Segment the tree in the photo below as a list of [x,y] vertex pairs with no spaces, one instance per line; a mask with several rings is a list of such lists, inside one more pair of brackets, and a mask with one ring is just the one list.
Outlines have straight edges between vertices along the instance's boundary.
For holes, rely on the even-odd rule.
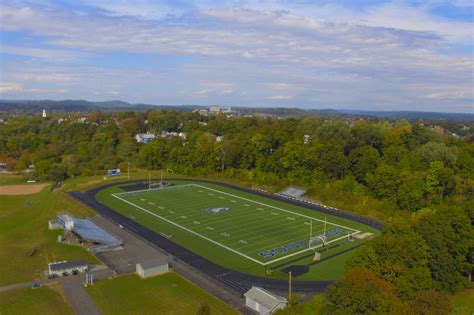
[[317,164],[319,169],[323,172],[330,178],[335,178],[340,179],[344,177],[348,173],[349,169],[349,162],[345,155],[334,146],[326,145],[319,149],[316,154],[317,156]]
[[328,288],[326,292],[326,298],[327,302],[323,313],[333,314],[400,314],[402,310],[402,306],[397,297],[399,292],[393,285],[377,276],[374,272],[362,267],[355,267],[346,272],[343,278]]
[[414,314],[427,315],[440,315],[451,314],[452,310],[452,303],[449,297],[445,294],[430,290],[419,293],[415,298],[408,303],[409,307]]
[[415,226],[416,231],[420,234],[429,246],[430,257],[428,265],[433,279],[434,286],[437,290],[454,291],[465,287],[468,272],[474,267],[470,259],[470,255],[474,250],[474,230],[471,224],[471,220],[465,211],[459,207],[455,206],[450,207],[446,206],[441,206],[432,211],[424,211]]
[[379,154],[377,150],[370,146],[365,146],[354,149],[350,152],[349,156],[350,166],[352,173],[356,178],[358,182],[362,183],[365,182],[365,178],[368,173],[372,173],[377,167],[377,162],[379,158]]
[[397,191],[400,186],[401,182],[400,174],[398,170],[394,167],[386,164],[380,164],[372,175],[370,172],[366,177],[367,185],[376,197],[380,198],[384,198],[396,200]]
[[397,190],[397,203],[400,208],[404,210],[415,211],[420,209],[424,204],[425,183],[424,176],[423,172],[405,172],[401,174],[401,183]]
[[434,142],[428,142],[419,148],[418,151],[421,157],[421,160],[425,167],[429,166],[431,162],[440,161],[449,166],[454,166],[456,162],[457,156],[457,148],[447,147],[444,143]]
[[454,172],[452,169],[443,166],[443,162],[439,161],[435,161],[430,163],[428,174],[426,181],[426,191],[429,198],[433,201],[437,203],[441,202],[445,195],[449,195],[454,192],[455,187]]
[[66,179],[67,177],[67,171],[65,167],[62,164],[56,163],[49,168],[48,176],[50,180],[56,182],[60,182]]
[[380,236],[370,241],[367,245],[360,249],[356,255],[351,258],[347,265],[348,268],[359,266],[364,267],[372,271],[382,279],[396,286],[400,291],[401,296],[405,299],[413,298],[418,292],[430,289],[432,285],[430,271],[428,267],[429,256],[429,248],[424,239],[406,222],[397,220]]

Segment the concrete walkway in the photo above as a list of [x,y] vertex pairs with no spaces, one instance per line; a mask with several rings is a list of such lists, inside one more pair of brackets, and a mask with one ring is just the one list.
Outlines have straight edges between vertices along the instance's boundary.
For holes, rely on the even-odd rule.
[[82,282],[83,277],[62,277],[59,281],[60,284],[68,301],[69,301],[72,307],[76,314],[81,315],[100,315],[101,313],[95,303],[89,295],[85,289]]

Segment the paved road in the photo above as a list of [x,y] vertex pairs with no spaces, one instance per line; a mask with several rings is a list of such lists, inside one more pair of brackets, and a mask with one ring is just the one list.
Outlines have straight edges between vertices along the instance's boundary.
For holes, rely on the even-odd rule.
[[59,282],[63,290],[66,297],[67,298],[76,314],[81,315],[100,315],[101,313],[95,303],[86,291],[82,283],[83,277],[75,276],[69,276],[60,278]]

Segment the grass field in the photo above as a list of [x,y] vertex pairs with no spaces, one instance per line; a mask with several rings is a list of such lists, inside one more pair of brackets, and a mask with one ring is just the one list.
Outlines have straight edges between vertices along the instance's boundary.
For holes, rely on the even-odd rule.
[[49,286],[47,287],[43,287],[36,289],[27,288],[3,292],[0,292],[0,314],[4,315],[15,314],[46,314],[50,315],[57,314],[74,314],[70,306],[61,293],[59,288],[55,286]]
[[[174,188],[147,191],[138,193],[123,192],[119,185],[103,190],[97,194],[97,199],[142,224],[170,237],[175,242],[217,263],[230,268],[256,275],[265,275],[267,269],[291,260],[302,258],[297,264],[309,264],[312,260],[311,256],[314,250],[308,250],[308,241],[311,230],[313,238],[324,233],[325,219],[327,242],[333,242],[331,251],[322,250],[322,258],[334,255],[343,250],[359,245],[361,241],[348,242],[347,234],[357,231],[379,232],[359,223],[282,202],[235,190],[210,184],[176,181]],[[336,278],[342,275],[344,264],[351,253],[347,253],[312,266],[309,273],[300,276],[300,280],[326,280]],[[283,278],[287,276],[276,270],[273,277]],[[317,246],[322,245],[316,240],[312,245]]]
[[454,310],[453,314],[458,315],[470,315],[474,314],[474,289],[472,288],[471,288],[454,294],[452,299]]
[[170,272],[160,276],[144,280],[135,275],[125,275],[109,280],[104,280],[96,282],[93,286],[87,287],[87,291],[98,305],[101,311],[105,314],[195,314],[201,303],[205,303],[210,306],[211,314],[237,314],[237,312],[224,303],[218,300],[201,289],[173,272]]
[[4,285],[28,281],[41,277],[41,272],[46,269],[48,262],[75,259],[85,259],[92,263],[98,263],[97,259],[81,247],[70,246],[62,244],[56,242],[57,236],[62,231],[48,231],[48,220],[55,218],[57,212],[64,210],[80,216],[91,215],[94,214],[60,191],[51,192],[48,186],[39,193],[30,195],[14,196],[0,196],[0,285]]

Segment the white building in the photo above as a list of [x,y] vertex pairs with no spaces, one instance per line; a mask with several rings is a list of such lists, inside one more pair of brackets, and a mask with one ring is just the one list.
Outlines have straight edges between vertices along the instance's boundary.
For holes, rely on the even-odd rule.
[[169,266],[167,261],[165,260],[155,260],[153,261],[148,261],[141,263],[136,264],[136,272],[140,277],[145,278],[146,278],[158,275],[169,271]]
[[287,299],[276,295],[262,288],[257,287],[253,286],[250,290],[245,293],[246,302],[245,306],[250,309],[259,314],[265,315],[269,314],[273,314],[277,310],[285,308],[287,304]]
[[46,112],[46,111],[44,108],[42,112],[42,117],[45,118],[47,117]]
[[155,134],[147,133],[145,134],[137,134],[135,137],[136,141],[139,143],[147,143],[154,139],[156,136]]
[[87,261],[83,260],[78,260],[74,261],[68,261],[49,263],[48,266],[48,272],[49,276],[59,276],[73,274],[73,273],[86,272],[88,269],[88,265]]
[[217,114],[221,112],[221,109],[219,105],[211,105],[209,109],[209,113],[212,114]]

